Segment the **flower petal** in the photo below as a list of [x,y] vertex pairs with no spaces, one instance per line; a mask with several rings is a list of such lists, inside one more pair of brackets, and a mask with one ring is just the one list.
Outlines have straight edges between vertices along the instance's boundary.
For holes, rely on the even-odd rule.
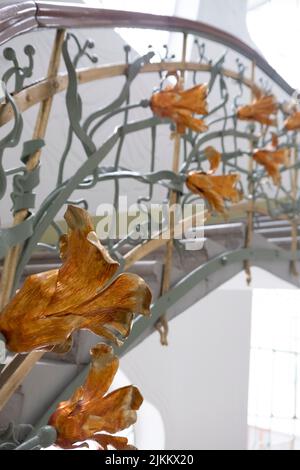
[[286,148],[282,148],[277,150],[272,153],[272,158],[275,163],[279,165],[281,165],[288,166],[289,162],[289,160],[290,150]]
[[[31,350],[29,346],[31,339],[27,337],[27,332],[37,343],[36,331],[39,318],[44,317],[48,306],[55,292],[58,275],[58,270],[53,270],[45,273],[36,274],[26,279],[23,286],[7,306],[5,307],[0,316],[0,330],[6,338],[8,348],[12,351],[19,352]],[[24,343],[24,350],[22,348]],[[31,333],[31,327],[33,330]]]
[[185,110],[176,110],[170,117],[172,118],[175,123],[177,123],[177,129],[178,133],[182,134],[184,133],[186,128],[188,128],[195,131],[195,132],[202,133],[207,131],[208,127],[205,122],[201,119],[194,118],[191,114],[191,113]]
[[207,115],[208,113],[207,97],[208,93],[208,88],[207,84],[201,84],[203,85],[198,85],[192,88],[178,93],[180,98],[174,104],[177,108],[181,108],[186,109],[193,113],[201,115]]
[[138,450],[133,446],[128,444],[128,442],[127,438],[115,436],[113,436],[105,434],[98,434],[94,435],[93,440],[97,442],[101,447],[104,450],[109,450],[109,446],[116,450]]
[[213,185],[215,189],[223,198],[235,203],[241,201],[241,196],[240,192],[236,189],[236,185],[240,179],[240,175],[236,174],[228,174],[230,175],[214,176],[212,177]]
[[124,339],[129,335],[131,328],[134,313],[138,313],[144,315],[150,315],[151,293],[147,285],[143,279],[134,274],[126,273],[119,276],[105,289],[92,299],[85,303],[80,305],[74,309],[72,313],[84,316],[87,320],[86,327],[95,332],[93,324],[97,328],[98,323],[105,328],[110,328],[117,331]]
[[284,165],[287,166],[289,162],[289,149],[270,150],[266,149],[259,149],[254,152],[253,157],[256,162],[264,167],[269,176],[272,178],[274,184],[278,186],[281,182],[282,178],[281,177],[280,169],[280,165]]
[[96,432],[102,432],[102,431],[113,434],[125,429],[134,424],[137,419],[137,414],[136,412],[140,407],[143,401],[143,399],[138,389],[132,386],[128,386],[117,390],[108,395],[101,400],[95,401],[87,408],[90,415],[84,425],[84,429],[93,436]]
[[104,396],[111,384],[118,368],[118,359],[114,356],[112,348],[105,345],[99,345],[91,350],[92,360],[89,374],[84,384],[78,389],[74,393],[70,400],[60,403],[58,407],[49,420],[49,424],[55,427],[58,433],[58,437],[57,444],[65,448],[77,442],[89,439],[93,439],[100,443],[104,448],[114,443],[116,445],[127,445],[127,442],[120,440],[114,436],[105,438],[101,438],[98,433],[104,432],[113,434],[126,428],[135,423],[137,416],[136,412],[140,407],[143,401],[141,394],[136,387],[130,386],[124,387]]
[[208,160],[210,164],[210,169],[209,173],[215,173],[219,167],[220,164],[222,159],[221,155],[214,147],[210,146],[204,149],[204,151],[205,155]]
[[101,244],[96,235],[91,218],[85,210],[73,206],[69,206],[65,216],[69,229],[68,235],[63,237],[61,244],[61,252],[64,263],[59,271],[56,290],[47,309],[47,315],[55,314],[58,312],[71,311],[73,305],[77,305],[96,295],[105,285],[117,271],[119,264],[110,257],[107,251]]
[[91,349],[91,362],[89,374],[82,390],[83,392],[81,398],[88,406],[88,401],[93,400],[91,399],[102,397],[108,390],[112,383],[119,366],[119,360],[114,354],[112,348],[104,344],[99,344]]
[[233,202],[237,202],[241,200],[241,194],[235,187],[240,177],[236,174],[218,176],[197,172],[190,172],[186,181],[187,186],[192,192],[205,198],[214,210],[221,213],[225,213],[225,205],[224,200],[229,200]]
[[275,117],[269,117],[276,114],[278,107],[275,97],[271,95],[267,96],[263,96],[257,99],[250,105],[244,106],[239,108],[237,112],[237,117],[241,120],[250,120],[257,121],[263,124],[270,126],[276,125],[276,121]]
[[296,112],[292,115],[285,121],[284,126],[287,130],[300,130],[300,112]]
[[168,118],[174,121],[177,125],[177,132],[181,134],[185,132],[185,128],[187,127],[197,132],[205,132],[208,128],[202,119],[197,119],[193,117],[193,114],[208,115],[207,94],[207,85],[199,85],[184,91],[179,88],[178,85],[173,86],[154,94],[151,99],[151,107],[153,112],[161,118]]
[[20,319],[13,323],[9,322],[9,328],[6,327],[4,321],[0,320],[0,328],[7,340],[7,346],[9,350],[19,353],[29,352],[35,350],[52,350],[53,346],[63,344],[61,352],[66,352],[66,344],[69,344],[69,337],[74,331],[82,327],[82,320],[79,316],[73,315],[65,315],[62,317],[58,317],[54,316],[41,318],[27,321],[26,316],[22,322]]
[[0,331],[4,334],[9,350],[16,352],[28,352],[35,349],[50,350],[65,352],[70,346],[72,333],[79,329],[88,329],[120,346],[122,339],[127,337],[131,329],[134,313],[149,314],[151,294],[145,282],[140,278],[131,274],[123,274],[109,285],[119,265],[116,261],[112,260],[98,239],[93,229],[91,220],[87,213],[81,209],[69,206],[66,216],[70,234],[61,238],[61,254],[63,262],[62,268],[29,277],[15,297],[4,310],[0,316]]

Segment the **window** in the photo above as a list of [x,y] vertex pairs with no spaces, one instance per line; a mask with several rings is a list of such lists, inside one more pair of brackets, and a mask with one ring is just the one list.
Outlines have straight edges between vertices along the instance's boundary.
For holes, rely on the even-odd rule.
[[299,310],[300,298],[300,290],[273,290],[255,289],[253,295],[252,322],[252,334],[249,401],[249,421],[251,437],[250,445],[251,449],[288,446],[288,448],[300,445],[300,314]]

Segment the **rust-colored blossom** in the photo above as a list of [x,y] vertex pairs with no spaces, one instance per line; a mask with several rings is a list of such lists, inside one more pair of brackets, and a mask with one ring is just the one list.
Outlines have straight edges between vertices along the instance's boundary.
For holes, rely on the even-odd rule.
[[206,199],[214,210],[223,214],[226,213],[224,200],[229,200],[232,202],[239,202],[241,199],[241,193],[236,189],[236,185],[240,179],[240,175],[234,174],[219,176],[194,171],[189,173],[186,182],[187,186],[193,193],[201,196]]
[[293,113],[286,121],[285,120],[284,126],[287,130],[291,131],[296,130],[300,130],[300,111]]
[[87,329],[119,345],[129,335],[134,314],[138,313],[148,315],[151,299],[151,294],[147,285],[138,275],[124,273],[112,280],[119,266],[118,262],[113,260],[97,238],[91,218],[85,210],[70,205],[65,215],[65,219],[69,228],[68,234],[61,237],[61,255],[63,263],[60,268],[28,277],[20,290],[0,315],[0,331],[5,336],[8,348],[14,352],[27,352],[37,349],[50,349],[57,344],[62,353],[70,346],[72,333],[79,329]]
[[272,94],[267,96],[259,96],[254,100],[252,104],[241,107],[238,109],[237,114],[238,119],[242,120],[251,121],[256,121],[262,124],[270,126],[276,126],[277,121],[276,116],[278,105],[274,96]]
[[207,97],[208,89],[206,84],[199,85],[187,90],[183,90],[178,82],[175,86],[169,86],[153,95],[150,103],[153,113],[162,118],[169,118],[176,124],[178,133],[183,135],[187,127],[188,128],[200,133],[205,132],[208,128],[203,119],[195,118],[193,114],[202,115],[207,115],[208,113]]
[[242,196],[240,191],[236,187],[241,177],[237,174],[233,174],[217,176],[213,174],[217,171],[221,161],[221,154],[213,147],[207,147],[204,152],[210,164],[210,169],[208,173],[196,171],[189,172],[187,176],[186,183],[189,190],[195,194],[200,196],[206,199],[212,208],[214,210],[225,215],[225,200],[228,200],[232,202],[239,202]]
[[272,140],[272,144],[262,149],[256,149],[254,152],[253,157],[256,162],[264,167],[267,173],[272,179],[274,184],[278,186],[280,185],[282,180],[280,170],[280,166],[285,165],[286,167],[289,163],[289,156],[290,152],[288,148],[278,148],[278,138],[274,133]]
[[91,440],[98,442],[103,450],[107,450],[109,446],[119,450],[125,450],[134,449],[125,438],[112,435],[121,431],[134,424],[137,418],[137,411],[141,406],[143,399],[137,387],[129,386],[107,393],[112,383],[119,366],[119,362],[111,347],[101,344],[91,350],[92,360],[88,377],[83,385],[75,391],[72,397],[67,401],[61,402],[49,420],[49,424],[55,428],[58,435],[56,444],[62,448],[69,449],[76,443]]
[[222,157],[221,155],[214,147],[210,146],[206,148],[205,147],[204,153],[206,157],[210,164],[210,169],[208,173],[211,174],[215,173],[219,167],[220,163],[221,163]]

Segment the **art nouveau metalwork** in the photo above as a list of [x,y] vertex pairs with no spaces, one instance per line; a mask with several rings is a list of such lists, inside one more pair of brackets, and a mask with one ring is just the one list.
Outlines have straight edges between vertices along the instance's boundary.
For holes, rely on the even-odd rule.
[[[166,51],[166,57],[160,57],[151,49],[141,57],[135,57],[129,46],[124,49],[124,64],[98,65],[92,40],[81,42],[74,32],[58,31],[46,81],[29,84],[34,67],[34,48],[25,46],[25,64],[10,47],[5,49],[4,57],[11,64],[2,76],[4,98],[1,103],[0,125],[12,122],[12,128],[0,142],[0,202],[7,192],[7,180],[13,183],[12,201],[15,225],[0,230],[0,257],[6,260],[2,282],[2,307],[6,305],[10,296],[18,287],[25,267],[37,249],[58,250],[61,229],[57,222],[57,215],[66,203],[88,209],[88,197],[78,201],[73,194],[78,190],[88,191],[96,187],[100,194],[104,183],[110,182],[113,192],[113,205],[118,212],[121,181],[137,181],[145,187],[137,202],[140,207],[155,200],[155,190],[160,187],[165,201],[176,201],[182,206],[204,198],[208,212],[226,212],[228,222],[237,212],[248,227],[244,235],[244,247],[236,251],[224,251],[189,273],[187,277],[172,285],[169,274],[161,290],[162,296],[154,301],[151,320],[142,318],[136,321],[132,335],[121,349],[123,354],[153,329],[154,324],[188,292],[214,274],[223,270],[230,273],[244,266],[250,279],[250,263],[259,261],[278,262],[289,266],[292,277],[297,285],[299,202],[298,176],[299,166],[298,122],[299,109],[289,106],[292,90],[256,53],[230,36],[191,22],[158,18],[154,27],[182,32],[183,46],[181,51]],[[40,181],[40,156],[44,146],[50,145],[44,135],[55,93],[66,90],[66,106],[69,124],[68,135],[57,170],[57,181],[46,197],[37,207],[34,192]],[[122,270],[137,261],[165,246],[166,242],[138,239],[132,233],[121,239],[108,239],[107,246],[111,259],[118,261]],[[253,233],[254,219],[258,214],[266,214],[272,219],[283,219],[292,225],[290,251],[274,246],[259,246]],[[125,80],[115,99],[107,107],[95,101],[95,110],[85,116],[80,84],[112,76],[124,76]],[[147,171],[137,171],[124,163],[124,147],[131,135],[143,131],[150,145]],[[172,168],[158,169],[158,132],[163,125],[171,136],[176,130],[175,152],[178,158]],[[244,56],[238,58],[234,69],[227,67],[227,54],[209,59],[205,38],[225,43]],[[23,111],[41,102],[42,106],[32,141],[22,141]],[[132,102],[132,92],[141,74],[155,74],[157,86],[156,94],[151,88],[140,102]],[[35,27],[47,26],[52,10],[60,19],[59,28],[66,26],[55,5],[41,6],[33,21]],[[66,171],[75,138],[80,141],[84,158],[80,166],[70,178]],[[24,144],[19,167],[6,166],[3,156],[8,148],[17,146],[20,141]],[[103,127],[114,120],[118,120],[118,127],[100,143],[97,138]],[[172,240],[167,258],[170,271],[173,248],[184,254],[185,241]],[[41,244],[42,235],[52,225],[58,237],[49,245]],[[90,10],[90,26],[101,26],[102,17],[98,10]],[[254,71],[260,67],[270,76],[268,82],[256,82]],[[193,45],[193,63],[185,58],[187,40]],[[165,88],[165,81],[172,75],[177,77],[177,86]],[[111,27],[124,25],[128,14],[116,21],[110,19]],[[137,26],[148,27],[150,19],[141,14]],[[272,78],[281,88],[282,94],[277,98],[272,88]],[[0,388],[0,408],[6,402],[13,390],[1,394]],[[80,7],[71,7],[74,23],[80,14]],[[58,65],[62,57],[65,71],[58,76]],[[81,70],[82,59],[90,61],[90,67]],[[140,110],[140,119],[132,120],[132,111]],[[184,92],[180,87],[183,74],[185,79]],[[114,156],[113,163],[106,163],[112,152]],[[19,366],[13,364],[11,368],[15,374]],[[170,154],[175,151],[170,140]],[[24,377],[20,374],[17,385]]]

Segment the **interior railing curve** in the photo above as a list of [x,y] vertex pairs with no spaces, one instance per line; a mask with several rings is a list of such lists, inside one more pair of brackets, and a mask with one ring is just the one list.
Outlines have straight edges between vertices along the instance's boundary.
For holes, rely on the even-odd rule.
[[[170,202],[175,200],[182,205],[204,199],[201,191],[196,196],[188,189],[187,178],[194,172],[207,173],[207,147],[217,146],[223,174],[240,176],[239,191],[244,194],[244,200],[228,206],[227,220],[213,219],[206,239],[205,252],[198,256],[186,253],[187,267],[176,280],[172,280],[172,262],[180,264],[184,244],[175,243],[173,231],[170,241],[158,236],[150,241],[131,240],[131,236],[107,242],[107,247],[113,257],[119,260],[122,271],[151,256],[155,260],[165,256],[160,291],[154,298],[151,319],[141,318],[136,320],[132,334],[117,354],[124,354],[152,332],[154,326],[166,311],[172,319],[202,297],[244,269],[251,281],[251,265],[260,266],[299,286],[298,269],[300,254],[298,249],[299,199],[298,173],[299,169],[299,140],[296,128],[288,129],[285,122],[296,112],[295,91],[267,62],[260,54],[234,36],[209,25],[180,18],[100,9],[72,4],[28,0],[2,3],[0,7],[0,44],[9,67],[2,75],[3,98],[0,104],[0,125],[5,135],[0,142],[0,204],[6,194],[12,180],[13,226],[0,229],[0,257],[4,260],[1,281],[1,307],[5,306],[20,284],[24,271],[39,247],[55,253],[62,230],[56,216],[67,202],[87,208],[88,200],[74,200],[73,195],[76,190],[87,191],[109,181],[114,187],[113,202],[117,210],[121,181],[137,181],[146,188],[137,203],[150,202],[156,190],[165,191],[164,199]],[[191,86],[206,82],[213,103],[205,118],[208,129],[200,134],[191,129],[180,135],[170,118],[162,118],[151,111],[152,88],[141,101],[131,102],[137,76],[156,77],[157,88],[161,90],[168,75],[175,75]],[[76,28],[115,28],[152,29],[180,33],[183,43],[178,57],[174,58],[167,49],[165,57],[159,56],[152,50],[147,50],[143,56],[133,55],[129,47],[125,47],[123,63],[99,65],[93,53],[94,43],[88,39],[82,43],[76,35]],[[40,167],[43,163],[43,148],[48,145],[46,133],[55,96],[65,91],[68,122],[68,138],[57,169],[57,183],[36,207],[35,189],[40,183]],[[30,44],[25,47],[25,66],[8,42],[27,33],[36,31],[36,36],[46,29],[56,29],[56,34],[46,76],[30,82],[34,69],[34,49]],[[27,355],[17,355],[0,374],[0,410],[4,406],[27,374],[44,353],[35,351]],[[83,113],[82,85],[123,76],[123,83],[113,102],[106,106],[95,103],[95,108],[89,116]],[[150,146],[148,170],[140,172],[123,164],[124,142],[133,134],[146,135]],[[273,93],[273,86],[282,94],[277,103],[275,124],[263,121],[239,119],[239,109]],[[287,248],[267,241],[255,229],[259,216],[284,221],[291,230]],[[175,132],[175,143],[170,142],[171,154],[174,150],[172,168],[157,168],[157,134],[162,126],[171,126],[170,134]],[[288,157],[276,171],[277,183],[271,187],[268,177],[270,168],[254,162],[252,157],[258,149],[266,153],[283,152]],[[79,141],[85,160],[73,175],[66,177],[65,165],[70,157],[74,140]],[[205,40],[219,44],[238,56],[234,67],[226,65],[227,52],[217,57],[207,57]],[[35,106],[39,108],[32,139],[24,142],[22,136],[26,111]],[[8,149],[15,148],[24,143],[19,167],[11,168],[4,157]],[[99,145],[97,137],[103,126],[117,118],[119,123]],[[224,246],[209,237],[217,225],[224,231]],[[85,369],[59,398],[63,399],[86,377]],[[43,236],[51,226],[57,237],[51,244],[43,242]],[[239,243],[235,247],[230,243],[231,233],[238,233]],[[139,110],[143,118],[131,119],[132,110]],[[113,164],[105,164],[112,151],[115,156]],[[192,49],[192,59],[187,58],[187,44]],[[91,66],[81,66],[82,59],[90,62]],[[193,225],[193,218],[183,221]],[[211,206],[207,203],[206,210],[211,213]],[[44,424],[47,417],[42,417],[40,424]],[[65,71],[59,71],[62,62]]]

